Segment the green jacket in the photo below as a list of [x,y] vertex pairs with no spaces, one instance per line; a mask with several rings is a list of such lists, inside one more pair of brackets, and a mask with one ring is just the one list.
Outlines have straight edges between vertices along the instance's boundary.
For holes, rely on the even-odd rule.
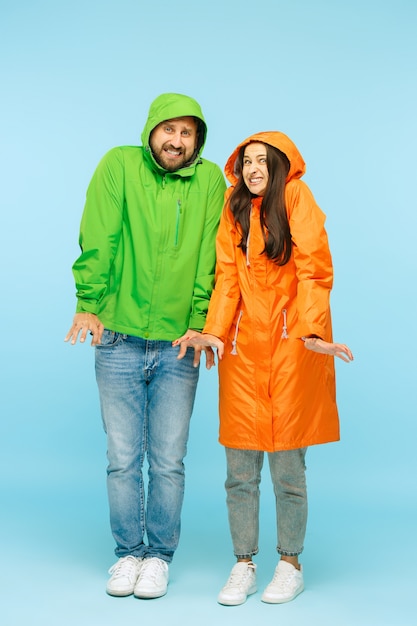
[[[97,314],[104,326],[110,330],[156,340],[173,340],[190,328],[199,330],[203,328],[214,280],[215,258],[215,239],[225,191],[224,177],[218,166],[200,157],[205,142],[206,125],[199,105],[191,98],[176,94],[163,94],[152,103],[142,138],[143,146],[125,146],[111,149],[100,162],[89,185],[80,231],[80,245],[82,252],[73,267],[77,291],[77,312],[89,312]],[[174,173],[165,172],[154,160],[149,147],[150,133],[161,121],[181,116],[193,116],[202,121],[202,130],[195,160],[192,164]]]

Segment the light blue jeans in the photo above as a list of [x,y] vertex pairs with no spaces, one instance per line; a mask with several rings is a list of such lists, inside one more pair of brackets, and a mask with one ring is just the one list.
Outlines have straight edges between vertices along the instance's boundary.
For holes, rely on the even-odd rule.
[[[227,470],[226,488],[229,522],[234,551],[237,558],[250,558],[258,552],[259,527],[259,508],[261,473],[265,452],[252,450],[245,450],[226,448]],[[295,556],[302,552],[306,529],[307,517],[307,497],[305,473],[305,460],[306,448],[268,453],[270,472],[273,484],[276,504],[277,530],[277,550],[280,555]]]
[[[199,370],[193,366],[193,350],[188,350],[183,360],[177,360],[178,350],[168,341],[153,341],[105,330],[100,345],[96,347],[96,372],[104,428],[107,435],[107,483],[112,533],[116,543],[115,556],[158,557],[170,563],[178,544],[180,531],[180,518],[184,492],[184,458],[186,454],[190,419],[193,407]],[[145,455],[148,463],[148,487],[146,496],[142,471]]]

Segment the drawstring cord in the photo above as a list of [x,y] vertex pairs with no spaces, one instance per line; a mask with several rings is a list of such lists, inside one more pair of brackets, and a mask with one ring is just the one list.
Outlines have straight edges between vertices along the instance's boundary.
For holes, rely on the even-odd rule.
[[249,229],[247,237],[246,246],[246,264],[248,268],[250,265],[249,253],[250,237],[250,221],[252,213],[252,205],[250,210],[249,217]]
[[239,326],[243,313],[242,309],[239,314],[236,326],[234,337],[232,341],[232,350],[230,354],[235,355],[239,354],[238,353],[236,348]]
[[287,310],[285,309],[282,310],[283,318],[283,328],[281,338],[283,339],[287,339],[289,336],[287,332]]
[[248,233],[246,245],[246,264],[248,268],[250,266],[249,251],[250,234],[250,230]]

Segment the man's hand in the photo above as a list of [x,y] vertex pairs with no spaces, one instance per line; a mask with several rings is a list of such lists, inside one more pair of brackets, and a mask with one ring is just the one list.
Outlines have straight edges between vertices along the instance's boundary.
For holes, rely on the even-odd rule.
[[100,344],[104,327],[97,316],[91,313],[76,313],[74,317],[72,326],[64,340],[65,342],[69,341],[73,345],[76,343],[79,335],[80,343],[84,343],[88,332],[92,335],[91,345],[94,346]]
[[189,329],[184,335],[176,340],[172,343],[173,347],[180,345],[180,350],[177,358],[182,359],[185,355],[188,347],[194,347],[194,360],[193,364],[195,368],[199,365],[201,357],[201,353],[204,349],[206,356],[206,368],[209,369],[215,364],[215,358],[213,348],[214,346],[217,350],[217,354],[220,361],[222,359],[224,351],[224,345],[222,341],[213,335],[200,333]]
[[319,353],[331,355],[339,358],[346,362],[353,361],[354,357],[349,347],[344,344],[335,343],[327,342],[319,338],[313,337],[315,338],[306,338],[304,341],[305,348]]

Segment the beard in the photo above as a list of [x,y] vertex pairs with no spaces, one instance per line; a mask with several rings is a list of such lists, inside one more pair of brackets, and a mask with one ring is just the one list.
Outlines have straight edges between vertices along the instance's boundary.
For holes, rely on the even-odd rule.
[[[169,172],[174,172],[186,166],[193,158],[194,152],[189,153],[183,149],[179,150],[175,148],[168,142],[164,144],[159,150],[155,149],[151,141],[150,147],[155,160],[161,167]],[[167,156],[165,150],[170,149],[180,154],[177,158],[173,159]]]

